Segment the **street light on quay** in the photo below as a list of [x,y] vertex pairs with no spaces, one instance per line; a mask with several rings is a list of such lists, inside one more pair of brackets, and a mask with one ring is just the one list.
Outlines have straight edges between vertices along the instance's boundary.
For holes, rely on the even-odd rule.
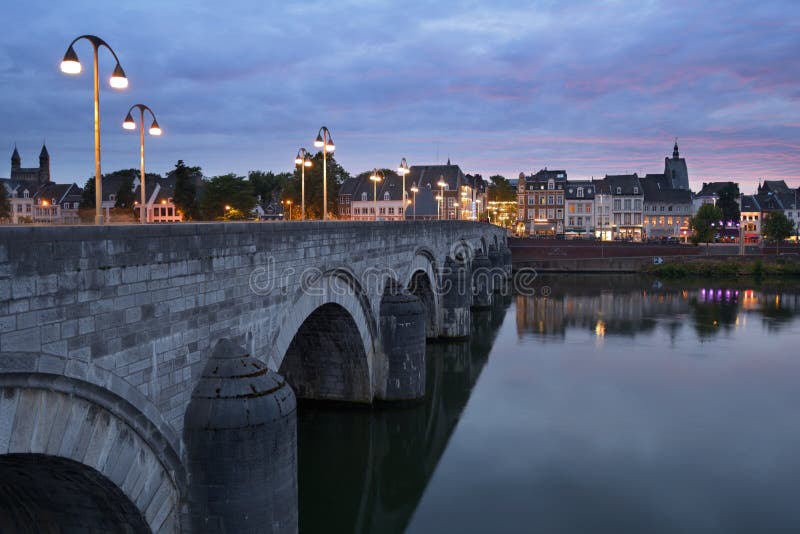
[[99,85],[98,60],[98,53],[100,46],[108,49],[114,57],[116,64],[109,82],[111,87],[117,89],[124,89],[128,87],[128,80],[113,49],[101,38],[91,35],[83,35],[74,39],[70,44],[60,64],[60,70],[66,74],[78,74],[83,70],[74,48],[75,43],[84,38],[92,44],[93,52],[94,122],[95,166],[95,189],[96,205],[95,224],[104,224],[102,212],[101,150],[100,137]]
[[322,126],[314,143],[315,147],[323,149],[323,221],[327,220],[327,166],[326,161],[328,152],[333,152],[335,149],[335,145],[333,141],[329,130],[326,126]]
[[397,172],[402,178],[402,202],[403,210],[404,214],[407,207],[406,201],[407,197],[405,185],[405,178],[408,173],[411,173],[405,157],[403,157],[398,167]]
[[129,130],[133,130],[137,127],[131,113],[134,109],[138,109],[140,113],[140,178],[141,201],[140,214],[140,223],[146,224],[146,194],[145,151],[144,120],[145,110],[149,112],[153,120],[148,131],[149,135],[159,136],[163,133],[151,108],[143,104],[135,104],[129,110],[123,122],[123,128]]
[[413,201],[412,208],[413,220],[416,220],[416,215],[415,211],[416,203],[416,193],[420,190],[416,187],[416,183],[412,183],[412,187],[410,189],[413,195]]
[[295,159],[295,164],[301,167],[301,220],[305,220],[305,204],[304,181],[304,177],[305,167],[312,167],[312,161],[308,151],[304,148],[300,148]]
[[436,185],[440,187],[440,195],[436,198],[441,200],[442,205],[439,211],[438,216],[439,220],[441,220],[442,213],[444,210],[444,188],[448,185],[444,180],[443,176],[440,176],[440,178]]
[[378,210],[377,209],[377,183],[382,181],[384,178],[383,172],[375,168],[370,176],[370,180],[373,181],[374,190],[373,194],[374,208],[374,220],[377,221]]
[[438,220],[441,220],[441,204],[443,200],[443,196],[439,195],[435,196],[437,203],[437,216]]

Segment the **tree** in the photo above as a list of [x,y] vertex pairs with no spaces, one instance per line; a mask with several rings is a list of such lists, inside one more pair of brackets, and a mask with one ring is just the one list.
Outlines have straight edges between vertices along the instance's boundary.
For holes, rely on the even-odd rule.
[[228,210],[237,210],[249,218],[249,214],[256,204],[256,200],[251,183],[244,178],[233,174],[228,174],[214,177],[204,183],[203,192],[200,203],[200,210],[202,217],[206,220],[214,220],[223,218]]
[[489,186],[490,195],[490,199],[494,201],[517,201],[517,191],[504,176],[499,175],[495,175],[488,178],[491,182]]
[[722,211],[724,221],[740,221],[740,208],[738,202],[740,194],[738,184],[730,182],[725,186],[719,190],[718,195],[717,205]]
[[762,221],[761,230],[763,236],[776,243],[776,255],[778,254],[780,243],[794,233],[795,226],[794,222],[788,219],[782,211],[770,212]]
[[[312,167],[306,167],[305,174],[305,189],[306,219],[322,219],[323,187],[323,157],[322,152],[318,152],[312,159]],[[336,161],[333,154],[328,154],[327,159],[328,168],[327,173],[328,185],[327,190],[328,212],[335,217],[339,190],[341,184],[350,176]],[[301,170],[297,167],[292,176],[288,181],[281,196],[282,200],[292,200],[293,204],[300,206],[301,196]]]
[[696,243],[705,242],[708,248],[708,243],[714,239],[723,218],[722,210],[718,207],[712,204],[703,204],[700,208],[695,216],[690,219],[690,226],[693,231],[692,240]]
[[84,186],[81,200],[80,204],[80,208],[94,208],[96,203],[95,200],[96,193],[95,190],[95,177],[90,177],[86,182]]
[[293,176],[290,172],[279,173],[277,174],[271,171],[266,172],[260,171],[250,171],[248,174],[248,180],[252,185],[254,193],[256,196],[261,198],[262,202],[268,202],[273,196],[281,193]]
[[116,194],[115,208],[130,208],[134,205],[135,197],[133,186],[133,176],[128,176],[121,184]]
[[202,172],[201,167],[192,167],[186,166],[182,160],[178,160],[174,169],[167,174],[167,178],[175,177],[175,188],[173,198],[173,202],[184,220],[192,220],[198,218],[197,186],[196,184],[202,180]]
[[5,185],[5,184],[0,183],[0,220],[6,219],[10,219],[12,214],[11,211],[11,206],[10,202]]

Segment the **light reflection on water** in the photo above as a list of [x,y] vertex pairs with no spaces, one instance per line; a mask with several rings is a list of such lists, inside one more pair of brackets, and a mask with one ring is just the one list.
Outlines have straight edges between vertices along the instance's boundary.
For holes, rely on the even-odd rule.
[[549,297],[516,297],[476,319],[478,334],[469,344],[429,345],[427,399],[413,408],[357,410],[302,409],[299,422],[300,524],[302,532],[720,532],[800,532],[800,508],[794,502],[800,478],[800,350],[800,284],[660,282],[630,277],[558,277],[537,280],[551,289]]

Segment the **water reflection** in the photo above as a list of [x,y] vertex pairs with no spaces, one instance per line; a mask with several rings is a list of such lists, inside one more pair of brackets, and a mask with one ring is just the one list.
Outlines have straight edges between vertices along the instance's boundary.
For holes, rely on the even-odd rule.
[[625,336],[633,338],[660,328],[667,330],[673,341],[685,324],[693,327],[697,338],[703,342],[743,325],[750,317],[760,318],[768,330],[776,331],[788,324],[800,311],[800,289],[790,283],[761,283],[755,280],[664,282],[642,277],[619,276],[561,275],[538,278],[537,283],[550,289],[548,296],[516,297],[516,318],[518,335],[522,337],[532,335],[543,342],[562,341],[569,329],[584,329],[594,332],[600,344],[605,336]]
[[426,395],[424,401],[401,407],[386,405],[369,408],[336,409],[330,406],[303,405],[298,412],[298,459],[300,532],[400,533],[405,530],[446,447],[476,382],[486,363],[497,330],[502,322],[511,299],[498,298],[490,310],[473,313],[471,342],[427,344]]

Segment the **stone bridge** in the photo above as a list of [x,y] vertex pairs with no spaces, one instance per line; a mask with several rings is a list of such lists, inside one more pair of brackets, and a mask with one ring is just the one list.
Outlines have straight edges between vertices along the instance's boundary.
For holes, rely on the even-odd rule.
[[295,395],[302,399],[366,403],[418,399],[425,393],[425,338],[464,338],[470,335],[470,308],[487,308],[510,273],[510,257],[503,229],[478,223],[445,221],[396,223],[227,223],[86,227],[0,227],[0,531],[36,532],[55,528],[134,532],[226,532],[296,531],[297,509]]

